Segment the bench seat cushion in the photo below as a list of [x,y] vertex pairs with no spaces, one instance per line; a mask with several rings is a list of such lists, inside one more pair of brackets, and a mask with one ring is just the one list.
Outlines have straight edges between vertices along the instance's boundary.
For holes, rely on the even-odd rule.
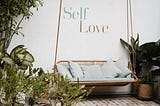
[[[97,82],[108,82],[106,81],[110,82],[114,81],[112,82],[117,81],[124,81],[133,80],[134,82],[134,78],[129,78],[125,77],[127,78],[97,78],[99,79],[91,78],[80,78],[79,81],[82,82],[94,82],[92,81]],[[72,78],[69,80],[73,81],[77,81],[77,79],[76,78]]]

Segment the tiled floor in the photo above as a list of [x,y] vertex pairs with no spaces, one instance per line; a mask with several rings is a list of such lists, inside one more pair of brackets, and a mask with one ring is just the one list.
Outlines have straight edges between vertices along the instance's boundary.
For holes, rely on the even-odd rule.
[[160,104],[158,104],[152,101],[142,101],[137,99],[133,97],[110,97],[104,98],[105,97],[101,98],[89,98],[83,101],[79,102],[76,106],[160,106]]

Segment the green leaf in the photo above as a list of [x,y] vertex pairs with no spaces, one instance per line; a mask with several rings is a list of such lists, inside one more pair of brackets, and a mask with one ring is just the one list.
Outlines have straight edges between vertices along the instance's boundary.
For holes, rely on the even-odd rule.
[[26,51],[23,47],[25,46],[23,45],[19,45],[17,46],[13,49],[12,50],[10,54],[13,59],[14,59],[17,53],[22,53]]
[[15,64],[14,63],[14,61],[9,57],[3,57],[2,60],[8,64],[11,65]]
[[24,60],[25,55],[23,54],[17,54],[18,59],[23,60]]
[[122,39],[120,39],[120,41],[123,47],[130,53],[132,52],[132,48],[130,44],[129,44],[125,41]]
[[3,52],[5,51],[5,46],[4,48],[5,44],[5,39],[1,39],[0,42],[0,52],[4,53]]
[[160,39],[155,43],[158,43],[156,44],[160,46]]
[[17,67],[20,69],[25,70],[29,69],[28,68],[28,66],[22,65]]
[[35,68],[31,71],[35,74],[37,71],[38,73],[39,68]]
[[33,62],[34,62],[34,57],[28,52],[26,52],[24,60],[26,61]]
[[160,56],[160,46],[157,45],[156,42],[147,42],[149,43],[142,44],[140,47],[140,48],[142,51],[144,53],[148,56],[153,57]]
[[135,50],[138,50],[139,48],[139,34],[137,34],[137,37],[133,45]]
[[13,52],[18,53],[24,49],[24,45],[19,45],[15,47],[11,52],[12,53]]
[[23,61],[21,66],[32,66],[32,62],[27,61]]
[[3,76],[2,69],[0,67],[0,80],[1,80]]
[[0,52],[0,59],[4,56],[2,52]]
[[44,72],[42,68],[40,68],[38,74],[38,76],[42,76],[40,75],[44,74]]

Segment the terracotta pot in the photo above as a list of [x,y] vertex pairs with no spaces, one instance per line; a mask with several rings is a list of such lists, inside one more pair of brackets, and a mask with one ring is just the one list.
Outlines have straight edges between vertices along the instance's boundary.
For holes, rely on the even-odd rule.
[[138,98],[144,100],[148,100],[152,99],[153,89],[153,85],[151,84],[139,84],[138,94]]

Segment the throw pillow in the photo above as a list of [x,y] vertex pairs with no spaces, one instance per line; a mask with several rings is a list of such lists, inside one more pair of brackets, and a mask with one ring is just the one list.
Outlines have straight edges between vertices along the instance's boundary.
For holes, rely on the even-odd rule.
[[128,69],[127,66],[124,65],[123,62],[124,61],[118,60],[115,62],[115,65],[123,72],[119,74],[119,77],[123,77],[122,78],[127,76],[132,73],[131,70]]
[[70,71],[74,79],[75,78],[83,78],[83,73],[81,68],[78,63],[70,61],[68,62]]
[[90,66],[84,65],[86,66],[81,66],[82,69],[84,73],[84,78],[89,79],[97,79],[102,78],[102,73],[100,69],[100,65],[88,65]]
[[103,64],[101,68],[102,74],[104,78],[114,78],[118,76],[118,75],[122,73],[120,69],[116,67],[112,60],[108,60],[107,62]]
[[58,64],[56,66],[59,73],[63,75],[69,77],[67,78],[72,78],[71,74],[68,68],[62,65]]

